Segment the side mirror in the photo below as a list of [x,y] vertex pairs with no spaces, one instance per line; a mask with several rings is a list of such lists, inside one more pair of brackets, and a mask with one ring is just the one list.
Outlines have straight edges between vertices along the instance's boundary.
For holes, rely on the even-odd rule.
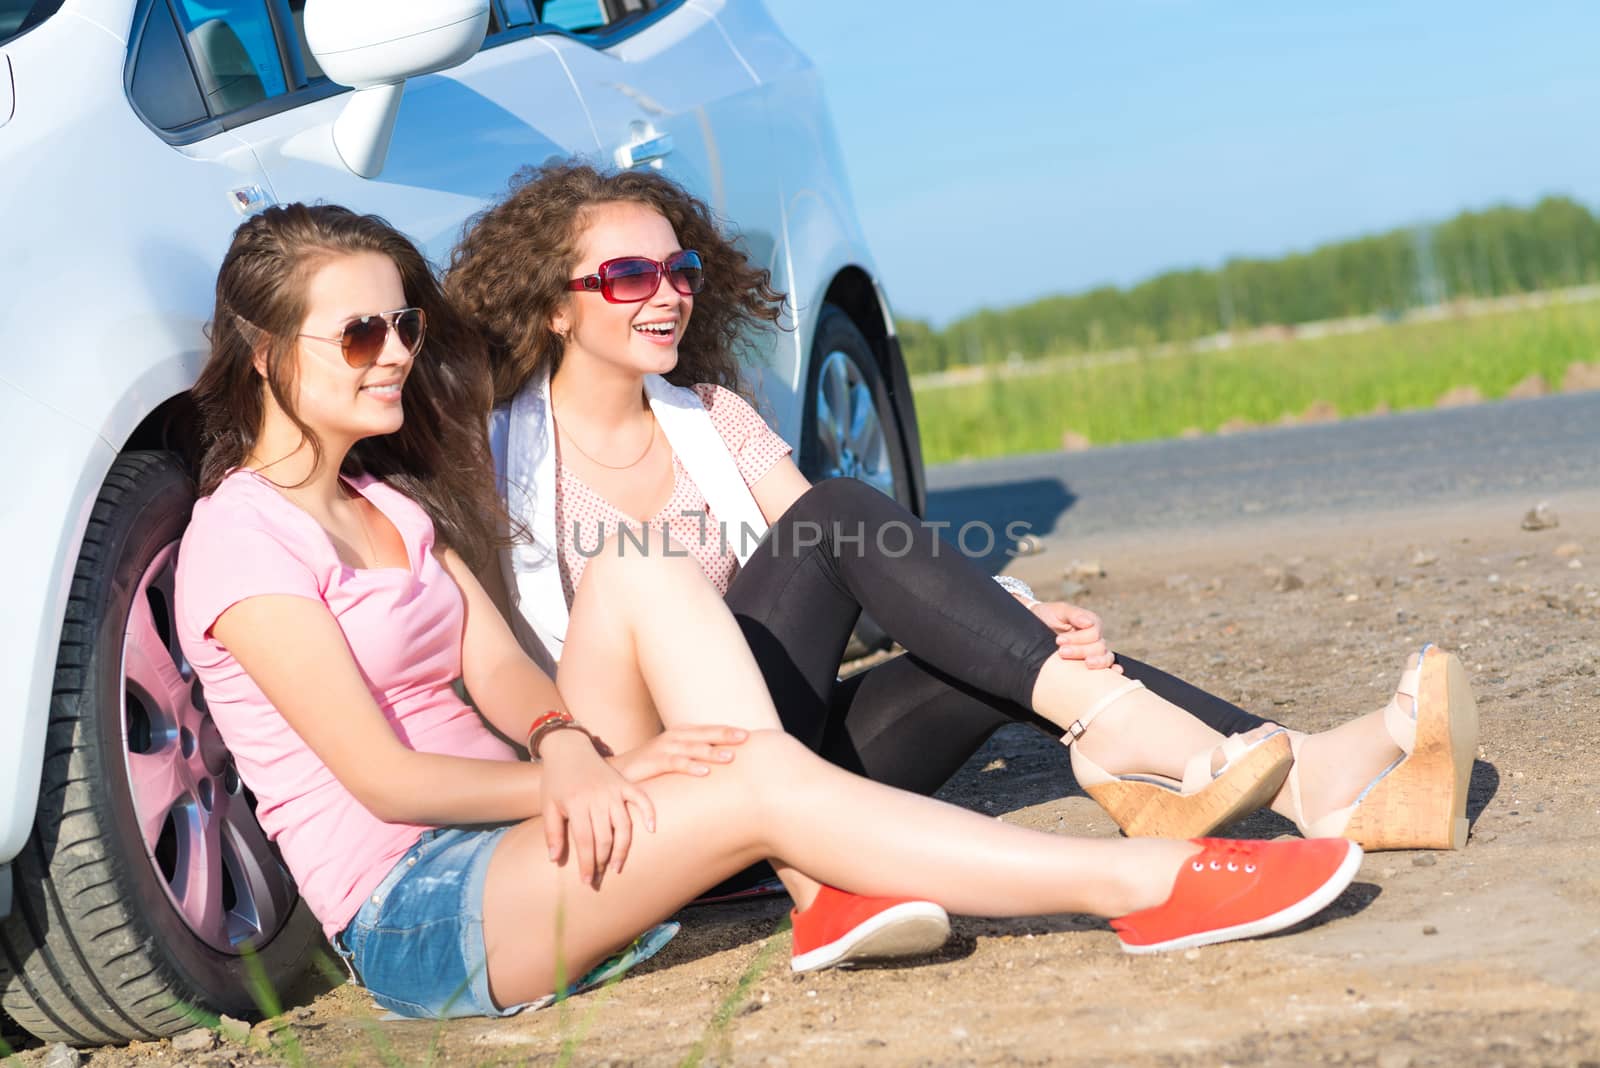
[[324,73],[333,81],[356,90],[332,126],[333,144],[340,159],[356,174],[369,179],[381,173],[392,136],[406,79],[454,67],[478,52],[489,22],[489,0],[307,0],[304,11],[304,29],[307,46]]

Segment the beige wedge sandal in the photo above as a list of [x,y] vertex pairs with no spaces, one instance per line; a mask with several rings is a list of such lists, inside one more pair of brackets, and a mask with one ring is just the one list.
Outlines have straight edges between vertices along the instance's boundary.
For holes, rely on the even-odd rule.
[[[1293,759],[1288,732],[1280,728],[1251,743],[1233,734],[1216,747],[1194,755],[1187,763],[1182,781],[1151,774],[1112,775],[1086,757],[1074,744],[1103,710],[1119,699],[1144,687],[1135,679],[1099,699],[1069,727],[1061,742],[1070,747],[1071,766],[1078,783],[1117,823],[1126,835],[1186,838],[1202,836],[1269,803],[1284,783]],[[1213,772],[1212,760],[1219,748],[1226,763]]]
[[[1297,769],[1291,770],[1288,780],[1293,819],[1305,837],[1343,837],[1359,843],[1366,851],[1406,849],[1459,849],[1465,845],[1470,827],[1465,811],[1478,733],[1477,709],[1464,667],[1456,657],[1428,644],[1408,662],[1394,697],[1384,709],[1384,725],[1403,754],[1359,794],[1353,803],[1307,823],[1303,813]],[[1400,697],[1411,698],[1411,712],[1400,706]],[[1304,735],[1291,740],[1296,756]]]

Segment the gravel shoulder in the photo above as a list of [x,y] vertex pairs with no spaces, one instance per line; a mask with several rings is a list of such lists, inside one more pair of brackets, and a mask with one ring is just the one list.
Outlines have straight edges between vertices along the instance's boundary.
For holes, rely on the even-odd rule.
[[[1469,811],[1476,822],[1463,852],[1370,854],[1356,882],[1322,918],[1280,937],[1151,958],[1126,957],[1103,922],[1075,915],[1026,920],[958,919],[952,946],[928,964],[796,977],[787,972],[783,906],[775,901],[686,912],[684,933],[657,958],[610,989],[574,998],[561,1008],[498,1021],[388,1022],[350,985],[306,994],[284,1019],[276,1047],[259,1026],[255,1045],[180,1052],[167,1041],[93,1052],[82,1063],[109,1068],[174,1064],[553,1064],[608,1064],[883,1064],[1116,1063],[1136,1065],[1330,1063],[1400,1067],[1441,1064],[1600,1065],[1600,716],[1593,634],[1600,619],[1600,492],[1555,498],[1558,527],[1526,532],[1519,524],[1532,500],[1511,497],[1409,512],[1309,516],[1124,536],[1094,535],[1013,562],[1010,569],[1052,596],[1076,561],[1074,597],[1103,615],[1113,644],[1271,717],[1315,730],[1385,702],[1407,652],[1429,639],[1463,655],[1479,699],[1483,728]],[[1073,783],[1064,749],[1021,726],[1000,731],[945,789],[946,798],[1010,821],[1060,833],[1111,836],[1115,826]],[[1237,826],[1240,836],[1272,837],[1291,828],[1268,813]],[[17,1055],[19,1065],[45,1065],[52,1051],[36,1048]]]

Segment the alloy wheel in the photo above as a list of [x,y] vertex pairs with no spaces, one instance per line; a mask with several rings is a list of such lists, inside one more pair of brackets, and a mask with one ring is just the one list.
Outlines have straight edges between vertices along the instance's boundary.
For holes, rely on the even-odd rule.
[[243,944],[264,945],[289,918],[298,897],[293,882],[256,820],[253,805],[207,708],[199,681],[183,655],[177,640],[174,591],[179,542],[174,541],[160,550],[140,578],[123,640],[123,750],[130,792],[145,851],[176,911],[199,939],[221,952],[239,953]]
[[894,476],[883,423],[868,382],[849,353],[836,349],[827,353],[819,370],[815,403],[819,478],[850,477],[863,480],[888,496],[895,497]]

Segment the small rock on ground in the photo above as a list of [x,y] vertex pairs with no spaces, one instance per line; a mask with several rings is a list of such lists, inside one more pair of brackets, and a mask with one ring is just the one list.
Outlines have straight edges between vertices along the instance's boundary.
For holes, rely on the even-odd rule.
[[41,1062],[42,1068],[76,1068],[81,1062],[82,1056],[79,1051],[63,1043],[56,1043],[49,1048]]
[[175,1037],[171,1041],[171,1046],[174,1051],[186,1053],[196,1053],[208,1051],[215,1048],[217,1041],[217,1034],[209,1028],[201,1027],[196,1027]]
[[228,1041],[242,1044],[248,1042],[251,1032],[250,1024],[223,1014],[219,1019],[218,1030],[222,1037]]
[[1084,580],[1106,577],[1106,572],[1103,566],[1097,561],[1087,561],[1073,560],[1066,569],[1064,576],[1071,579]]
[[1017,556],[1037,555],[1045,550],[1045,544],[1041,538],[1032,534],[1024,534],[1016,541],[1015,552]]
[[1559,518],[1548,502],[1542,501],[1526,513],[1522,521],[1522,529],[1529,531],[1536,531],[1554,528],[1559,526]]

